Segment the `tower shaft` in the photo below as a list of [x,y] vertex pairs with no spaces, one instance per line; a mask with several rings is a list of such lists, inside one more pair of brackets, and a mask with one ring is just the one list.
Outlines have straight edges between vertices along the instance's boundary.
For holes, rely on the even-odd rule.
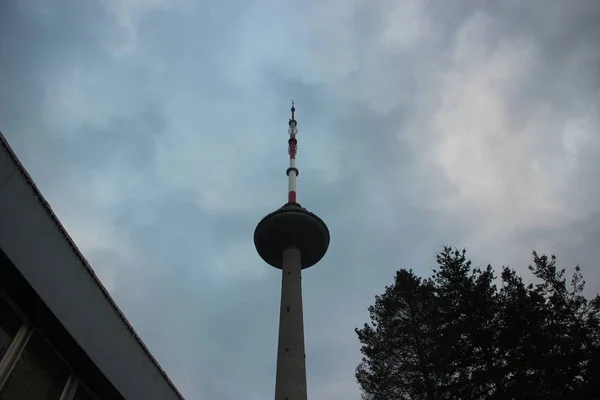
[[282,284],[280,314],[276,379],[275,400],[307,400],[304,335],[301,278],[301,252],[296,246],[290,246],[283,251],[282,270]]

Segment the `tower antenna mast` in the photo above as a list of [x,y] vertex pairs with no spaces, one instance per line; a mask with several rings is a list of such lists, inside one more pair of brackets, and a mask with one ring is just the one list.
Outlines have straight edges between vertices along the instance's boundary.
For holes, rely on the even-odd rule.
[[295,119],[295,106],[294,101],[292,101],[291,114],[291,118],[289,121],[289,126],[288,130],[289,134],[288,145],[288,153],[290,158],[289,163],[289,167],[286,172],[288,179],[288,203],[296,203],[296,182],[299,172],[296,166],[297,142],[297,122]]

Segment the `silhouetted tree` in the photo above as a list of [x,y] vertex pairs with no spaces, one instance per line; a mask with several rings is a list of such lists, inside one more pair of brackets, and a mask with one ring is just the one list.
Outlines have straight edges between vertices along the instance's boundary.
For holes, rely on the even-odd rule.
[[376,297],[375,304],[369,308],[371,323],[356,331],[361,342],[363,358],[355,372],[365,400],[520,399],[585,399],[595,395],[594,388],[600,377],[600,296],[588,302],[583,293],[585,283],[578,266],[569,286],[564,277],[565,271],[556,268],[554,255],[550,258],[533,253],[533,264],[530,269],[538,283],[525,285],[515,271],[507,267],[502,268],[500,289],[494,285],[495,277],[491,265],[484,269],[473,268],[464,251],[445,248],[435,257],[438,265],[429,279],[418,278],[410,269],[397,271],[393,285],[386,287],[383,295]]
[[364,329],[357,331],[360,341],[365,344],[361,350],[364,356],[364,362],[358,367],[357,378],[366,393],[370,393],[371,400],[404,399],[411,399],[418,394],[423,394],[422,398],[433,399],[433,384],[430,378],[432,367],[429,361],[429,354],[425,351],[430,351],[433,344],[424,329],[431,324],[426,319],[431,313],[433,298],[432,286],[428,282],[424,282],[411,271],[402,270],[397,272],[394,284],[386,289],[385,294],[376,297],[375,305],[369,307],[372,325],[365,325]]

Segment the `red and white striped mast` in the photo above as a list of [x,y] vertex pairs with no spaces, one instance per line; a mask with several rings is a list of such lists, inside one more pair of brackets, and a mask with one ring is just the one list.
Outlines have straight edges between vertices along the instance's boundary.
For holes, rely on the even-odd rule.
[[288,153],[290,157],[290,163],[289,167],[286,172],[288,179],[288,203],[296,203],[296,180],[299,173],[295,163],[295,159],[297,151],[297,141],[296,137],[297,133],[297,122],[295,119],[295,110],[294,101],[292,101],[291,113],[292,113],[291,119],[289,121],[289,128],[288,130],[290,137],[288,141]]

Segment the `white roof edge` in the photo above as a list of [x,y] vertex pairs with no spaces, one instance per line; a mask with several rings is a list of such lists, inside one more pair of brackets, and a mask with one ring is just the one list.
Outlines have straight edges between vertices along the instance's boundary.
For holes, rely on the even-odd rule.
[[123,313],[116,304],[87,261],[53,211],[51,207],[39,190],[31,177],[12,149],[2,132],[0,132],[0,145],[5,148],[11,158],[16,165],[18,171],[29,185],[36,195],[39,201],[48,213],[48,215],[53,221],[87,272],[93,279],[114,311],[117,316],[122,320],[123,324],[165,380],[176,395],[182,400],[185,399],[143,342]]

